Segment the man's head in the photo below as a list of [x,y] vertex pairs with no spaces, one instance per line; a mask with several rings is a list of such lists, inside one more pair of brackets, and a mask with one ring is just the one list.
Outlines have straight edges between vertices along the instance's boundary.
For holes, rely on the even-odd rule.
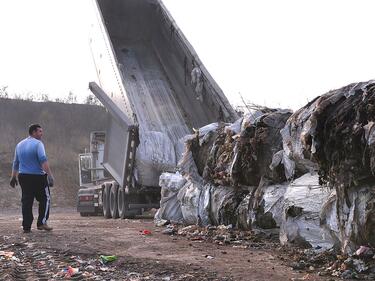
[[33,124],[29,126],[29,135],[34,138],[39,140],[41,139],[43,134],[43,130],[39,124]]

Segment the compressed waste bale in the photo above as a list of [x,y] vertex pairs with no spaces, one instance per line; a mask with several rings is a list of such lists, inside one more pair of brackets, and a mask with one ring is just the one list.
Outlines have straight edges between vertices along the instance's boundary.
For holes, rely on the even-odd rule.
[[137,181],[141,184],[147,186],[158,186],[159,182],[159,177],[162,172],[174,171],[177,165],[175,151],[173,143],[167,135],[163,133],[154,131],[145,132],[137,149],[135,165]]
[[[266,177],[276,183],[285,181],[283,169],[277,169],[271,170],[269,167],[272,162],[273,156],[276,152],[282,149],[282,138],[280,131],[285,125],[285,123],[292,113],[288,110],[269,110],[271,111],[259,117],[254,124],[247,127],[241,132],[250,137],[249,145],[244,141],[238,141],[238,148],[232,168],[233,181],[243,185],[254,186],[258,185],[262,177]],[[254,129],[254,133],[250,132]]]
[[343,96],[333,107],[329,108],[322,114],[318,115],[318,133],[316,137],[319,144],[315,158],[316,158],[320,168],[319,172],[322,182],[331,184],[331,186],[348,188],[354,186],[360,186],[361,183],[366,183],[370,181],[375,181],[375,144],[373,141],[373,132],[372,125],[375,120],[375,81],[363,83],[359,83],[345,87],[336,91]]
[[189,141],[191,142],[190,149],[193,155],[194,160],[197,166],[198,171],[200,175],[203,175],[203,171],[204,169],[212,147],[217,136],[219,128],[223,129],[222,128],[227,124],[223,123],[213,123],[203,127],[196,131],[195,137]]
[[225,127],[220,127],[217,131],[216,137],[209,151],[209,154],[206,161],[203,172],[203,178],[207,181],[213,183],[217,185],[222,185],[227,186],[231,184],[231,178],[230,171],[231,165],[233,158],[234,153],[235,141],[233,138],[234,134],[231,130],[225,130]]
[[256,226],[265,229],[280,227],[282,222],[282,217],[284,205],[284,195],[286,191],[289,184],[287,182],[282,184],[278,184],[265,186],[262,190],[261,195],[257,195],[257,201],[250,210],[251,223]]
[[280,232],[280,240],[282,244],[296,244],[305,247],[311,247],[317,249],[326,250],[331,248],[335,245],[335,240],[331,235],[330,231],[320,225],[320,212],[324,203],[329,197],[331,193],[330,190],[319,185],[319,179],[317,174],[313,175],[308,173],[295,180],[288,186],[284,195],[284,202]]
[[248,194],[243,198],[238,207],[236,212],[236,216],[237,220],[235,224],[237,228],[245,230],[251,229],[251,219],[250,210],[251,194]]
[[161,196],[160,207],[155,215],[155,223],[158,225],[162,225],[167,222],[178,223],[183,223],[183,217],[180,204],[177,197],[179,190],[186,184],[187,180],[179,173],[164,173],[160,176],[159,183],[161,190]]
[[202,192],[203,186],[199,182],[188,180],[179,192],[177,196],[180,203],[183,219],[183,223],[189,225],[200,225],[199,209],[200,197]]
[[211,188],[210,209],[210,216],[212,224],[217,225],[228,225],[230,224],[235,225],[237,221],[237,208],[241,201],[244,196],[239,195],[233,187],[227,186],[220,186]]
[[230,186],[228,185],[237,186],[243,185],[250,186],[257,186],[264,175],[273,179],[277,182],[281,182],[285,180],[283,169],[277,169],[271,170],[269,167],[276,152],[282,149],[282,141],[280,129],[284,127],[286,121],[291,114],[290,110],[273,110],[269,109],[267,113],[260,113],[255,117],[251,114],[245,116],[242,120],[241,131],[236,135],[238,125],[232,127],[228,126],[224,128],[218,127],[216,138],[213,143],[203,173],[204,179],[217,185]]
[[375,114],[375,81],[370,81],[348,85],[340,89],[331,91],[317,98],[293,114],[288,120],[281,132],[283,136],[283,150],[288,159],[295,162],[286,173],[288,179],[299,176],[303,173],[314,170],[319,172],[321,183],[327,183],[331,186],[337,187],[342,186],[349,187],[370,180],[375,181],[375,132],[374,128]]
[[337,213],[339,233],[339,238],[341,242],[341,250],[345,253],[352,253],[361,245],[375,245],[375,187],[363,187],[353,187],[346,190],[348,200],[341,202],[339,196],[337,199]]

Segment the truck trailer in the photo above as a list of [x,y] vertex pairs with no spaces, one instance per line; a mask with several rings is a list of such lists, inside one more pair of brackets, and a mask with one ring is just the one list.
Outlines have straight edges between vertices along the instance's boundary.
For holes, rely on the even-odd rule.
[[[194,128],[199,128],[212,122],[233,122],[237,116],[224,94],[202,63],[195,51],[183,34],[161,0],[92,0],[92,19],[90,25],[90,47],[97,74],[97,81],[89,83],[89,88],[108,111],[108,120],[105,133],[91,136],[91,142],[96,142],[96,138],[102,136],[103,153],[97,153],[95,145],[90,145],[90,152],[80,156],[80,177],[81,187],[78,194],[78,211],[83,215],[103,213],[106,218],[130,217],[139,214],[145,209],[158,207],[160,196],[159,177],[162,172],[175,170],[184,148],[184,137],[192,133]],[[83,183],[82,176],[89,173],[88,182]]]

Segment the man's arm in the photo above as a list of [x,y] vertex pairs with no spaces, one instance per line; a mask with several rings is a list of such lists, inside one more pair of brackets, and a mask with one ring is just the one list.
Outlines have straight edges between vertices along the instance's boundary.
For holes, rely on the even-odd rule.
[[40,142],[38,146],[38,158],[44,172],[46,172],[49,186],[52,187],[53,187],[54,183],[54,178],[48,163],[47,157],[45,151],[44,146],[42,142]]
[[46,173],[47,174],[52,176],[52,173],[47,160],[42,163],[42,168]]
[[10,186],[14,188],[18,183],[17,179],[19,168],[19,160],[17,152],[17,148],[16,146],[15,153],[12,168],[11,180],[10,181]]

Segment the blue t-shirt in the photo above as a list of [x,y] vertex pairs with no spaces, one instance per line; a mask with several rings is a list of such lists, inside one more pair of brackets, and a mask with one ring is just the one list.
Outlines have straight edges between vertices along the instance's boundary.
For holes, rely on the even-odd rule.
[[44,175],[45,173],[42,168],[42,165],[47,159],[44,146],[42,142],[32,137],[28,137],[17,144],[15,151],[15,154],[13,164],[13,170],[18,171],[23,174],[29,174]]

